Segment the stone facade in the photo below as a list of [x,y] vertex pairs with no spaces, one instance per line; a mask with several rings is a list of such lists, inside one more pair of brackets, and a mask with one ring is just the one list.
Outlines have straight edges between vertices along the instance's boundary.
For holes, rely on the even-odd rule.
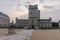
[[28,27],[28,20],[26,19],[20,19],[16,18],[16,27],[25,28],[23,27]]
[[39,21],[40,27],[52,27],[52,23],[51,20],[52,22],[51,18],[47,19],[40,19],[40,23]]
[[0,27],[8,27],[10,22],[10,18],[5,14],[4,15],[1,11],[0,13]]
[[34,28],[47,27],[52,27],[51,22],[52,21],[51,18],[47,19],[40,19],[40,9],[39,11],[37,5],[29,5],[29,9],[28,7],[29,13],[29,18],[27,19],[20,19],[16,18],[16,27],[20,27],[29,28]]
[[40,11],[38,9],[37,5],[31,6],[33,5],[29,5],[29,24],[30,28],[40,27],[39,26],[38,20],[40,19]]

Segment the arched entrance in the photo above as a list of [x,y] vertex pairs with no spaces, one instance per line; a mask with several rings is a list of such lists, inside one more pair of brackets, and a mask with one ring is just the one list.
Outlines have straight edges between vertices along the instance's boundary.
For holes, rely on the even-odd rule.
[[34,29],[34,25],[32,25],[32,29]]

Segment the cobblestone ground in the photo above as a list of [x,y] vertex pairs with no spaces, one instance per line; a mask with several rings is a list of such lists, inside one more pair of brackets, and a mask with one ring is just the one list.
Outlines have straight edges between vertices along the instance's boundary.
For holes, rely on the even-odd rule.
[[60,30],[35,30],[32,34],[32,35],[30,40],[60,40]]

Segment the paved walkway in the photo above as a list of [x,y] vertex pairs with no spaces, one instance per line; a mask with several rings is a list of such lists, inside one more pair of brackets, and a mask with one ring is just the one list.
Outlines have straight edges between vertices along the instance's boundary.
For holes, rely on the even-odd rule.
[[26,31],[22,31],[16,34],[7,36],[2,36],[1,35],[0,40],[30,40],[33,30],[24,30]]
[[30,40],[60,40],[60,30],[35,30],[32,35]]

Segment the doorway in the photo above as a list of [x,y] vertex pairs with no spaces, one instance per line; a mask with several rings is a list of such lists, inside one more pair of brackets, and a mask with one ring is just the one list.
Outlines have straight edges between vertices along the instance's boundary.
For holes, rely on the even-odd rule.
[[32,29],[34,29],[34,25],[32,25]]

